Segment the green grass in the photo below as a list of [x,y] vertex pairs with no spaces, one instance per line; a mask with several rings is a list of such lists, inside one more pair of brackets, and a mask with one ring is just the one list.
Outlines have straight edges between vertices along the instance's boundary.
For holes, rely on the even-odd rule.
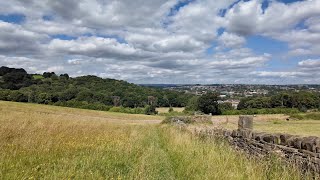
[[[275,119],[277,120],[256,121],[254,121],[253,126],[253,130],[256,131],[260,132],[281,133],[286,133],[294,135],[309,136],[319,136],[320,138],[320,121],[318,120],[291,120],[289,121],[281,120]],[[221,126],[230,129],[236,129],[238,125],[235,123],[225,123]]]
[[43,79],[45,78],[41,75],[33,75],[33,78],[36,79]]
[[306,113],[292,114],[290,117],[290,118],[300,120],[320,120],[320,113],[318,112],[312,112],[310,113]]
[[[66,108],[5,102],[0,102],[0,179],[220,179],[301,179],[300,173],[295,168],[284,165],[274,158],[270,160],[249,158],[243,154],[235,151],[222,141],[217,141],[210,139],[200,139],[187,132],[183,131],[171,126],[150,123],[150,121],[158,122],[156,116],[128,115]],[[155,120],[143,119],[148,117]],[[137,124],[131,124],[134,120]]]

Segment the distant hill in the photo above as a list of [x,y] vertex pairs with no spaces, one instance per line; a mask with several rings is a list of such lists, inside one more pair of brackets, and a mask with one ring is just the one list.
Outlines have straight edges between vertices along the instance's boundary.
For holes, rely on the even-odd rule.
[[160,88],[175,87],[179,86],[180,85],[172,84],[138,84],[138,85],[146,87],[151,87]]
[[91,75],[71,78],[68,74],[57,75],[53,72],[45,72],[42,74],[28,74],[25,70],[5,67],[0,67],[0,100],[23,102],[29,102],[43,104],[49,104],[76,107],[85,105],[90,106],[104,107],[107,106],[120,106],[133,108],[140,107],[144,107],[147,105],[166,107],[172,106],[177,107],[185,106],[187,102],[192,95],[188,95],[183,93],[138,85],[133,84],[125,81],[105,78],[105,79]]

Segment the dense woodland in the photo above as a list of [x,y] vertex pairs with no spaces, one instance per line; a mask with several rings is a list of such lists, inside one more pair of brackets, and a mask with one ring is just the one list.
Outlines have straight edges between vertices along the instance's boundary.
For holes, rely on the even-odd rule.
[[207,114],[256,114],[281,113],[301,111],[306,111],[310,109],[320,109],[320,94],[309,92],[290,92],[280,93],[264,97],[253,97],[241,99],[238,110],[234,110],[229,103],[218,104],[219,94],[213,93],[208,93],[200,97],[189,94],[157,88],[150,88],[129,83],[125,81],[110,79],[105,79],[91,75],[72,78],[67,74],[56,75],[54,72],[45,72],[42,74],[29,74],[23,69],[0,67],[0,100],[22,102],[27,102],[88,109],[113,111],[118,112],[145,114],[155,114],[155,107],[185,107],[188,112],[200,111]]
[[16,69],[14,68],[0,67],[0,100],[14,101],[19,102],[27,102],[43,104],[48,104],[73,107],[80,107],[91,109],[107,110],[113,106],[133,108],[143,108],[147,106],[156,106],[167,107],[171,106],[176,107],[181,107],[185,106],[191,96],[183,93],[161,89],[144,87],[129,83],[124,81],[111,79],[105,79],[94,76],[84,76],[73,78],[70,77],[66,74],[57,75],[53,72],[46,72],[41,75],[29,74],[23,69]]
[[285,92],[270,96],[266,97],[257,97],[243,98],[240,102],[238,106],[238,110],[254,108],[260,109],[263,108],[296,108],[300,110],[301,111],[306,111],[309,109],[319,109],[320,107],[320,93],[300,91],[302,92]]

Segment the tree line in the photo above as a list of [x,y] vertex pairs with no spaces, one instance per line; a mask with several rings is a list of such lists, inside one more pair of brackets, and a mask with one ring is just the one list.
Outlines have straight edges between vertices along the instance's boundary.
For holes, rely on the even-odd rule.
[[239,102],[238,108],[239,110],[257,108],[255,109],[270,108],[295,108],[301,111],[306,111],[309,109],[319,109],[320,107],[320,93],[312,92],[301,91],[299,92],[283,92],[267,97],[253,97],[245,98],[241,99],[240,104]]
[[203,113],[216,115],[223,114],[241,114],[274,113],[293,112],[300,111],[304,112],[310,109],[320,109],[320,94],[311,92],[283,92],[265,97],[254,97],[242,98],[238,106],[238,110],[234,110],[231,103],[219,103],[219,94],[211,92],[201,96],[197,96],[180,92],[166,90],[159,88],[153,88],[135,85],[125,81],[98,77],[90,75],[72,78],[67,74],[62,74],[58,75],[54,72],[45,72],[42,74],[29,74],[23,69],[0,67],[0,100],[22,102],[26,102],[80,108],[129,113],[136,113],[152,114],[156,113],[155,107],[186,107],[186,112],[191,112],[199,111]]
[[158,106],[165,107],[184,107],[192,95],[189,95],[184,93],[154,88],[144,87],[129,83],[125,81],[112,79],[105,79],[95,76],[90,75],[72,78],[67,74],[56,75],[54,72],[44,72],[42,75],[38,74],[29,74],[23,69],[19,69],[4,67],[0,67],[0,100],[14,101],[19,102],[27,102],[43,104],[49,104],[61,106],[76,107],[90,109],[107,110],[114,106],[126,108],[146,108],[147,114],[155,108],[149,108]]

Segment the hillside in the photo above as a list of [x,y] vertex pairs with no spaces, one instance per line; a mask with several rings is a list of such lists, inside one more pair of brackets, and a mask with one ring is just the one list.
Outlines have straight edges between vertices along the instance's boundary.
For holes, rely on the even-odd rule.
[[42,104],[49,104],[61,106],[78,107],[87,109],[108,110],[113,106],[121,106],[131,108],[146,107],[146,105],[166,107],[172,106],[177,107],[185,106],[190,96],[182,93],[155,88],[143,87],[120,80],[110,79],[105,79],[92,75],[71,78],[68,74],[62,74],[58,76],[53,72],[45,72],[41,75],[36,75],[28,74],[25,70],[5,67],[1,67],[0,70],[0,96],[0,100],[37,103]]
[[7,102],[0,101],[0,177],[4,179],[301,179],[300,174],[295,168],[285,166],[276,160],[256,159],[248,159],[244,154],[235,151],[225,143],[214,141],[210,139],[199,139],[186,132],[180,131],[174,127],[156,124],[161,120],[156,116],[134,115],[57,107]]

